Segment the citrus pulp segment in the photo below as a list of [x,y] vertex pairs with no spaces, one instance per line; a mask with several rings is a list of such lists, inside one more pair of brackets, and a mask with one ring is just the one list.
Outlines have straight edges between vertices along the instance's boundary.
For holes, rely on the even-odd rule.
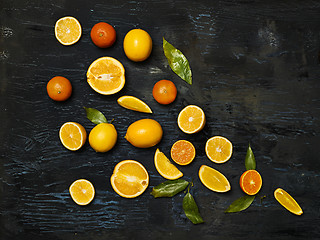
[[149,176],[147,171],[144,166],[140,163],[134,160],[123,160],[116,165],[110,180],[112,187],[116,193],[123,197],[128,198],[134,198],[142,194],[147,188],[149,184]]
[[176,166],[171,163],[169,159],[165,156],[165,154],[158,149],[157,149],[155,153],[154,159],[154,163],[157,170],[161,176],[165,178],[170,180],[174,180],[179,178],[183,176],[183,174]]
[[205,151],[207,156],[212,162],[217,163],[223,163],[229,160],[231,157],[233,149],[232,143],[227,139],[218,135],[207,140],[205,148]]
[[179,127],[184,133],[191,134],[196,133],[203,129],[204,126],[206,121],[205,115],[202,109],[199,107],[195,105],[189,105],[180,111],[177,121]]
[[179,140],[175,142],[171,148],[171,157],[177,164],[182,165],[187,165],[191,163],[195,157],[196,153],[195,148],[192,143],[186,140]]
[[74,122],[65,122],[61,127],[59,133],[59,137],[63,146],[72,151],[75,151],[81,148],[85,143],[87,136],[87,135],[86,131],[84,127],[78,123]]
[[285,208],[289,211],[294,214],[299,215],[303,214],[303,211],[299,205],[291,195],[284,190],[280,188],[279,188],[274,191],[274,196],[279,203]]
[[76,18],[70,16],[66,16],[66,17],[61,18],[56,22],[55,27],[55,35],[57,39],[61,44],[66,45],[71,45],[75,43],[80,39],[82,32],[82,28],[79,22]]
[[152,111],[151,109],[146,103],[139,99],[133,96],[121,96],[117,101],[119,105],[125,108],[136,111],[147,113],[152,113]]
[[114,58],[110,57],[101,57],[94,61],[89,67],[87,71],[87,81],[91,88],[97,92],[104,95],[109,95],[114,94],[120,91],[124,87],[125,83],[125,70],[123,66],[119,61]]
[[70,185],[69,190],[69,192],[73,200],[79,205],[86,205],[90,203],[93,199],[95,195],[95,191],[94,187],[91,182],[85,179],[80,179],[75,181]]
[[223,174],[216,170],[208,166],[204,165],[202,165],[199,170],[199,177],[202,183],[209,189],[216,192],[226,192],[230,190],[231,188],[231,186],[228,180]]

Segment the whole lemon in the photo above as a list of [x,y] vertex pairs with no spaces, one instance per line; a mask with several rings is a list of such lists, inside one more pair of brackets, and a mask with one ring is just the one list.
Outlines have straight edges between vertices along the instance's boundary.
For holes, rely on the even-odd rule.
[[151,53],[152,49],[152,40],[149,34],[145,31],[141,29],[133,29],[127,33],[124,39],[123,45],[124,51],[127,57],[131,60],[137,62],[143,61],[147,59]]
[[97,152],[106,152],[112,149],[116,143],[117,139],[117,132],[113,124],[105,123],[101,123],[97,125],[96,125],[91,131],[89,135],[89,143],[92,148]]
[[142,119],[133,123],[128,127],[127,132],[125,136],[126,140],[130,142],[133,146],[141,148],[146,148],[154,146],[160,142],[162,138],[163,132],[161,125],[156,121],[152,119]]

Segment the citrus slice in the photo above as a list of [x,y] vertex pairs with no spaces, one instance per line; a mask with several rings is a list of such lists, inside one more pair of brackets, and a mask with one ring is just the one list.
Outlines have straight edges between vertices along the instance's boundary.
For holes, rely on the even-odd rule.
[[149,182],[149,176],[147,171],[144,166],[140,163],[134,160],[123,160],[116,165],[110,180],[113,188],[116,193],[123,197],[128,198],[132,198],[136,197],[140,195],[147,189]]
[[303,214],[303,211],[299,205],[291,195],[289,194],[284,190],[280,188],[279,188],[274,191],[274,196],[279,203],[285,208],[289,211],[294,214],[299,215]]
[[262,178],[260,174],[255,170],[247,170],[241,175],[240,180],[240,186],[241,188],[246,194],[251,195],[255,195],[260,191],[262,184]]
[[86,205],[90,203],[93,199],[95,195],[95,191],[94,187],[91,182],[85,179],[80,179],[75,181],[70,185],[69,190],[69,192],[73,200],[79,205]]
[[232,143],[227,139],[218,135],[207,140],[205,147],[205,151],[207,156],[212,162],[217,163],[223,163],[229,160],[231,157],[233,149]]
[[203,129],[204,126],[206,121],[204,112],[203,111],[200,107],[193,105],[188,105],[182,110],[180,112],[178,116],[177,122],[179,127],[184,133],[191,134],[196,133]]
[[226,192],[230,190],[231,188],[230,184],[228,180],[223,174],[216,170],[208,166],[204,165],[202,165],[199,170],[199,177],[202,183],[209,189],[216,192]]
[[155,153],[154,160],[155,166],[160,175],[165,178],[170,180],[174,180],[179,178],[183,176],[183,172],[179,171],[177,167],[171,163],[169,159],[164,155],[166,154],[162,153],[158,148]]
[[195,157],[196,153],[195,148],[192,143],[186,140],[179,140],[175,142],[171,148],[171,157],[177,164],[182,165],[187,165],[191,163]]
[[89,67],[87,73],[87,81],[91,88],[97,92],[104,95],[110,95],[118,92],[124,87],[125,81],[125,70],[123,66],[119,61],[114,58],[110,57],[101,57],[94,61]]
[[136,111],[147,113],[152,113],[152,111],[151,109],[146,103],[139,99],[133,96],[121,96],[117,101],[119,105],[125,108]]
[[56,22],[55,27],[55,35],[57,39],[61,44],[66,45],[71,45],[77,42],[80,38],[82,33],[82,29],[80,24],[78,20],[75,18],[70,16],[66,16],[66,17],[61,18]]
[[67,122],[62,125],[60,129],[59,134],[60,139],[63,146],[72,151],[75,151],[81,148],[85,143],[87,136],[87,135],[86,131],[84,127],[78,123],[74,122]]

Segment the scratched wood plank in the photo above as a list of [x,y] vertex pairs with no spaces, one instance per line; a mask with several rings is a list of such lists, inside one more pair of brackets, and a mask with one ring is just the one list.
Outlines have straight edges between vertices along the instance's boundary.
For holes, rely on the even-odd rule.
[[[68,1],[4,1],[0,2],[0,147],[0,233],[1,239],[96,239],[182,239],[187,238],[218,239],[319,239],[319,194],[320,166],[318,154],[320,122],[319,71],[319,43],[320,5],[318,1],[294,1],[280,3],[276,1],[133,1]],[[184,178],[195,183],[192,191],[206,224],[193,226],[182,212],[183,193],[168,199],[154,199],[150,194],[152,187],[164,181],[153,165],[154,149],[136,149],[123,138],[131,122],[146,117],[157,119],[164,129],[164,136],[158,147],[168,156],[172,145],[178,138],[193,141],[197,151],[196,159],[190,166],[179,167],[184,173]],[[83,106],[97,108],[114,121],[119,137],[114,149],[104,154],[96,154],[87,143],[79,152],[71,152],[63,148],[58,137],[59,128],[66,120],[82,123],[88,132],[95,126],[85,117]],[[121,60],[126,70],[126,86],[121,92],[112,96],[102,96],[94,92],[86,82],[85,73],[91,62],[100,56],[111,56]],[[135,159],[144,164],[150,174],[150,186],[143,195],[135,199],[124,199],[114,193],[109,182],[114,166],[123,159]],[[244,158],[249,141],[252,146],[263,181],[261,196],[267,196],[261,202],[258,198],[249,209],[242,213],[224,214],[230,202],[243,195],[237,183],[244,168]],[[133,63],[125,57],[122,47],[123,36],[132,28],[143,28],[149,32],[153,40],[153,50],[149,59],[142,63]],[[162,36],[180,50],[188,57],[193,73],[193,85],[189,86],[171,72],[162,50]],[[207,119],[206,127],[199,133],[191,136],[181,133],[176,123],[178,112],[187,104],[196,104],[204,109]],[[68,47],[60,45],[55,38],[53,29],[56,20],[65,15],[75,16],[82,24],[83,36],[76,45]],[[231,140],[234,146],[233,156],[227,164],[215,165],[207,159],[204,150],[206,140],[215,135],[222,135]],[[202,163],[211,166],[227,175],[233,190],[225,194],[217,194],[205,188],[198,179],[197,172]],[[117,30],[117,41],[111,49],[97,49],[89,38],[91,26],[100,21],[110,22]],[[94,184],[97,193],[94,201],[87,207],[77,206],[69,196],[68,189],[71,183],[78,178],[86,178]],[[55,75],[63,75],[72,81],[73,91],[72,98],[62,104],[51,101],[45,92],[46,83]],[[161,106],[154,101],[151,93],[154,83],[161,79],[171,79],[178,87],[178,98],[170,106]],[[279,205],[273,197],[273,192],[279,186],[292,194],[302,206],[304,213],[301,217],[294,216]],[[139,97],[149,104],[154,112],[152,116],[126,110],[117,105],[116,99],[125,94]]]

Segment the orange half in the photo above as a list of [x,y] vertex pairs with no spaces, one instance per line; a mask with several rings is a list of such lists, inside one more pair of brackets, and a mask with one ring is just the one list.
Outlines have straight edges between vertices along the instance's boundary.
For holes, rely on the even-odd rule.
[[61,18],[56,22],[55,27],[55,35],[57,39],[61,44],[66,45],[71,45],[77,42],[80,38],[82,34],[82,28],[79,22],[76,18],[70,16],[66,16],[66,17]]
[[87,135],[86,131],[84,127],[78,123],[74,122],[65,122],[61,127],[59,133],[59,137],[63,146],[72,151],[75,151],[81,148],[85,143],[87,136]]
[[93,199],[95,195],[95,191],[94,187],[91,182],[85,179],[80,179],[75,181],[70,185],[69,190],[69,192],[73,200],[79,205],[86,205],[90,203]]
[[180,111],[177,121],[179,127],[184,133],[191,134],[196,133],[203,129],[204,126],[206,121],[205,115],[202,109],[199,107],[195,105],[189,105]]
[[229,160],[231,157],[233,149],[232,143],[227,139],[223,137],[219,136],[216,136],[211,138],[206,142],[205,151],[207,156],[212,162],[217,163],[223,163]]

